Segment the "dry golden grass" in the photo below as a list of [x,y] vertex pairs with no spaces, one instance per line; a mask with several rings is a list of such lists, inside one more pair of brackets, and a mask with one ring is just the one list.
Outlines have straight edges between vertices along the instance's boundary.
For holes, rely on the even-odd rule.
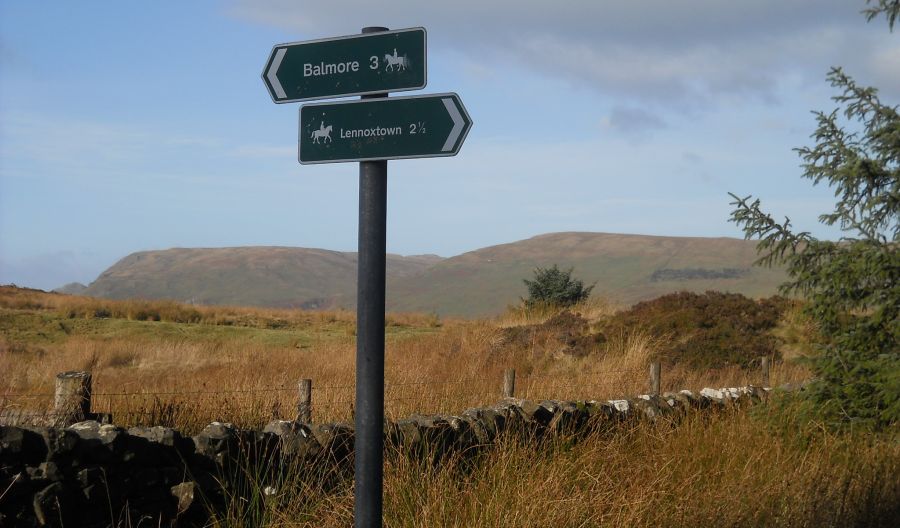
[[[890,526],[900,502],[900,444],[893,437],[834,435],[777,413],[773,405],[770,417],[734,410],[703,418],[697,415],[679,422],[640,423],[575,442],[564,439],[539,449],[508,441],[471,459],[451,458],[437,466],[393,452],[385,468],[385,525],[394,527],[693,526]],[[352,313],[195,307],[150,303],[112,302],[0,289],[0,373],[0,408],[49,407],[55,372],[90,369],[94,376],[94,410],[113,413],[118,424],[163,424],[192,433],[215,419],[255,428],[273,418],[294,418],[297,379],[313,379],[313,421],[350,421],[352,414],[355,348]],[[597,353],[581,358],[547,353],[536,348],[504,346],[504,328],[541,323],[554,314],[510,314],[493,321],[442,321],[423,315],[392,315],[387,325],[386,370],[386,412],[391,419],[418,413],[459,413],[468,407],[491,404],[500,399],[504,368],[517,369],[516,395],[532,399],[608,399],[646,392],[649,354],[661,344],[639,330],[612,335]],[[320,474],[308,466],[296,468],[274,497],[260,497],[264,477],[249,481],[250,489],[232,490],[228,508],[213,521],[216,526],[348,526],[352,515],[352,477]],[[676,366],[663,371],[663,390],[758,384],[758,372],[731,368],[699,372]],[[202,314],[200,320],[190,324],[129,320],[127,313],[149,308],[171,316],[192,309]],[[803,366],[789,361],[773,365],[772,385],[805,380],[810,374]],[[87,314],[99,307],[112,310],[106,319],[71,317],[71,312]],[[598,304],[588,318],[599,319],[608,309]]]
[[[499,328],[507,328],[517,326],[535,325],[544,323],[555,315],[559,313],[559,308],[551,305],[540,305],[528,308],[523,305],[509,306],[504,313],[492,320]],[[613,314],[622,307],[604,298],[592,297],[570,308],[573,312],[578,314],[592,324]]]
[[[900,443],[888,436],[872,437],[830,433],[808,427],[773,427],[768,424],[794,420],[789,413],[759,407],[753,414],[734,409],[711,415],[694,414],[677,422],[668,421],[631,423],[614,430],[594,434],[577,442],[563,437],[541,447],[508,439],[481,454],[444,458],[440,464],[396,452],[387,457],[384,481],[384,526],[412,528],[445,527],[640,527],[749,526],[754,527],[893,526],[900,511]],[[229,510],[216,517],[213,526],[338,527],[352,525],[352,479],[349,475],[327,487],[319,485],[324,479],[299,468],[277,487],[276,495],[256,502],[232,496]],[[259,487],[268,484],[264,477],[254,483]]]
[[803,313],[802,305],[798,303],[792,305],[785,311],[779,324],[773,331],[773,335],[781,339],[783,343],[781,347],[782,357],[786,360],[794,360],[812,356],[814,352],[812,344],[822,341],[817,322],[813,320],[807,315]]
[[[0,303],[10,315],[38,313],[51,320],[34,332],[45,333],[47,327],[71,325],[71,312],[92,313],[99,308],[109,311],[109,319],[88,321],[95,326],[74,327],[48,343],[23,347],[0,337],[0,404],[8,408],[49,408],[55,373],[70,370],[90,370],[94,377],[93,410],[112,413],[116,422],[125,425],[168,425],[193,433],[212,421],[228,421],[244,427],[258,427],[274,418],[289,419],[295,417],[298,379],[313,379],[313,419],[318,422],[351,421],[355,374],[353,315],[347,312],[319,312],[188,306],[165,302],[112,301],[0,289]],[[610,336],[600,353],[581,358],[502,346],[503,328],[514,325],[516,314],[490,321],[435,321],[433,317],[415,314],[391,314],[388,318],[388,339],[386,349],[386,414],[394,420],[416,413],[459,413],[469,407],[492,404],[500,399],[504,369],[517,369],[516,396],[531,399],[612,399],[647,392],[648,359],[657,342],[638,331]],[[698,372],[676,367],[663,371],[663,390],[760,384],[758,373],[735,368]],[[172,315],[197,309],[202,315],[199,323],[174,325],[164,322],[127,320],[139,309]],[[806,368],[781,362],[772,369],[773,385],[808,378]],[[611,312],[608,305],[597,301],[576,309],[592,319]],[[550,316],[523,315],[517,324],[533,324]]]
[[[190,305],[164,300],[110,300],[50,293],[8,286],[0,286],[0,308],[24,310],[52,310],[67,318],[104,319],[108,318],[134,320],[161,321],[272,329],[316,326],[323,324],[339,323],[350,324],[355,323],[355,314],[348,310],[313,311],[247,307]],[[414,313],[392,313],[387,316],[387,325],[433,327],[440,326],[440,321],[435,315]]]
[[[740,413],[727,413],[709,421],[696,417],[679,426],[646,423],[605,436],[598,435],[574,446],[564,441],[543,451],[511,443],[490,454],[472,472],[462,464],[458,467],[430,469],[402,457],[389,466],[386,481],[387,525],[410,527],[506,526],[511,527],[566,526],[805,526],[850,525],[876,510],[899,510],[900,484],[895,477],[900,467],[900,446],[883,440],[868,444],[824,434],[815,438],[809,446],[799,446],[767,432],[763,424]],[[347,519],[322,512],[317,526],[340,526]],[[890,513],[883,513],[880,521],[887,525]]]

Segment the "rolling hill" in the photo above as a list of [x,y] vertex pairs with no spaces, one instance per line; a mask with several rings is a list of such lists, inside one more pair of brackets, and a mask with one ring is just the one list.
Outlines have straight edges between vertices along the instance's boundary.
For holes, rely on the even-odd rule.
[[[314,309],[353,306],[355,299],[357,254],[317,249],[278,247],[238,247],[228,248],[174,249],[133,253],[103,272],[82,294],[91,296],[118,299],[131,298],[170,299],[201,304],[222,304]],[[387,255],[387,276],[395,279],[419,273],[442,258],[432,255],[404,257],[396,255]]]
[[[526,240],[484,248],[445,259],[434,255],[414,256],[388,255],[388,309],[394,311],[418,311],[460,316],[479,316],[497,313],[526,293],[521,279],[531,277],[535,266],[575,267],[574,276],[596,285],[594,292],[624,305],[680,290],[696,291],[715,290],[736,292],[755,297],[772,295],[786,278],[783,270],[754,267],[756,242],[730,238],[667,237],[597,233],[571,232],[540,235]],[[353,307],[355,302],[356,254],[316,249],[276,247],[207,248],[139,252],[129,255],[104,272],[83,293],[87,295],[112,298],[164,298],[201,303],[314,308]]]
[[617,303],[630,304],[679,290],[696,291],[717,290],[741,293],[754,297],[773,295],[786,276],[783,270],[761,268],[751,265],[757,257],[754,241],[726,238],[660,237],[654,236],[570,232],[541,235],[526,240],[484,248],[437,262],[422,273],[391,282],[389,309],[418,311],[434,311],[440,314],[483,315],[500,311],[526,293],[522,278],[531,278],[535,267],[557,264],[562,268],[575,267],[573,275],[588,284],[595,283],[594,295],[604,296]]
[[65,285],[61,287],[53,289],[53,292],[66,294],[71,295],[83,295],[87,287],[83,284],[77,282],[73,282]]

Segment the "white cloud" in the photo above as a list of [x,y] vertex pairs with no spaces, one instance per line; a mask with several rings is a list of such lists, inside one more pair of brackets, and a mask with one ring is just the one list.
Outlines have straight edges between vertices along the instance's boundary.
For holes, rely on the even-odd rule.
[[[231,15],[257,23],[298,31],[298,39],[353,33],[366,25],[384,24],[390,27],[426,26],[432,48],[461,51],[473,64],[492,70],[505,61],[512,61],[547,76],[563,77],[603,93],[659,103],[686,105],[708,105],[708,98],[735,95],[773,100],[780,79],[796,76],[821,83],[830,64],[856,65],[860,75],[876,81],[897,80],[900,68],[892,68],[900,59],[884,24],[867,24],[859,13],[865,3],[842,0],[755,0],[751,2],[725,2],[718,0],[581,1],[557,2],[518,0],[437,2],[397,1],[387,5],[360,0],[321,2],[299,2],[295,0],[235,0],[230,9]],[[892,82],[889,90],[900,94],[900,82]]]

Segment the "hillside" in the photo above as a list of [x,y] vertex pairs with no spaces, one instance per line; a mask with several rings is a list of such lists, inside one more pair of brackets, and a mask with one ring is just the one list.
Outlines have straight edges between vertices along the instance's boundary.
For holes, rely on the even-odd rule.
[[[131,298],[170,299],[201,304],[224,304],[277,307],[318,308],[353,306],[355,298],[357,254],[317,249],[278,247],[240,247],[230,248],[174,249],[133,253],[103,272],[82,294],[90,296],[117,299]],[[394,279],[418,273],[442,258],[431,255],[405,257],[389,254],[387,261],[387,276]]]
[[73,282],[65,285],[61,287],[53,289],[53,292],[66,294],[71,295],[83,295],[87,288],[84,284],[77,282]]
[[483,315],[500,311],[526,293],[521,279],[531,277],[535,267],[556,264],[564,268],[575,267],[574,275],[589,284],[596,283],[594,294],[606,297],[617,303],[630,304],[680,290],[699,292],[713,290],[741,293],[755,297],[772,295],[786,278],[783,270],[761,268],[751,265],[757,257],[754,241],[725,238],[671,237],[575,232],[540,235],[526,240],[484,248],[438,262],[423,273],[390,282],[389,309],[412,311],[433,311],[440,314]]
[[[753,267],[756,256],[755,242],[728,238],[697,238],[588,233],[552,233],[516,242],[484,248],[446,259],[432,255],[404,257],[388,255],[388,310],[431,312],[443,315],[476,316],[497,313],[526,293],[521,279],[531,276],[535,266],[575,267],[575,275],[589,283],[596,283],[595,293],[624,305],[680,290],[701,292],[709,289],[741,293],[755,297],[775,294],[776,286],[785,279],[784,271]],[[140,252],[127,256],[106,271],[84,291],[85,295],[117,299],[134,297],[163,298],[207,304],[232,304],[279,307],[327,308],[355,306],[356,253],[274,246],[208,249],[176,249]]]

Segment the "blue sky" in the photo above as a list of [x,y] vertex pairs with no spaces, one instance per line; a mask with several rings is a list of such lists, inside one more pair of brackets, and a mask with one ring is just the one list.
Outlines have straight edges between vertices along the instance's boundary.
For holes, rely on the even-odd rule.
[[645,1],[457,1],[453,3],[265,0],[170,2],[0,2],[0,282],[50,289],[71,281],[90,282],[104,269],[130,252],[150,249],[260,245],[304,246],[347,251],[356,250],[357,165],[300,166],[296,161],[298,104],[273,104],[259,76],[273,44],[357,33],[362,26],[427,27],[429,42],[428,92],[459,92],[475,124],[458,157],[389,162],[388,250],[394,253],[451,255],[549,232],[573,230],[687,236],[742,236],[728,219],[728,192],[759,195],[768,210],[823,238],[840,236],[815,220],[833,204],[831,192],[803,180],[794,147],[808,145],[815,123],[810,110],[834,108],[824,77],[830,65],[841,65],[861,83],[879,87],[884,101],[900,102],[900,41],[881,20],[867,24],[860,14],[863,0]]

